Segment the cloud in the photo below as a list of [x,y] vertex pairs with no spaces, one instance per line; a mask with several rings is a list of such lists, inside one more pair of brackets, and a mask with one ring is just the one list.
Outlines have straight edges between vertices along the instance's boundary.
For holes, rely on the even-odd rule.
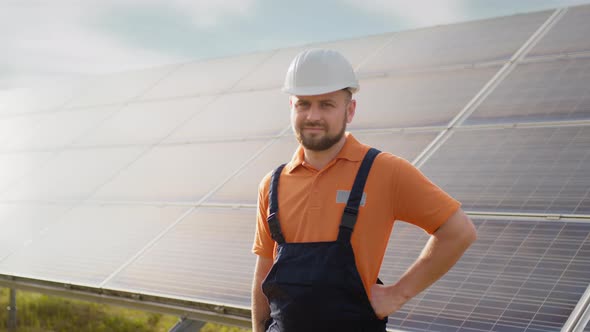
[[122,5],[140,8],[144,6],[159,6],[176,11],[190,18],[190,22],[200,29],[210,28],[232,17],[250,15],[255,5],[255,0],[190,1],[186,0],[130,0],[122,1],[110,0],[94,1],[90,0],[14,1],[7,0],[0,11],[0,38],[3,44],[0,59],[0,86],[6,86],[8,81],[16,82],[20,85],[30,77],[49,77],[53,75],[65,75],[92,74],[122,71],[182,62],[189,58],[165,49],[156,49],[125,42],[124,38],[119,38],[99,25],[87,24],[96,20],[97,16]]
[[382,15],[387,15],[391,16],[395,19],[403,20],[404,25],[412,28],[417,27],[430,26],[454,22],[465,19],[465,6],[463,0],[447,0],[445,1],[437,0],[366,0],[362,1],[352,0],[344,0],[349,4],[357,7],[362,10]]

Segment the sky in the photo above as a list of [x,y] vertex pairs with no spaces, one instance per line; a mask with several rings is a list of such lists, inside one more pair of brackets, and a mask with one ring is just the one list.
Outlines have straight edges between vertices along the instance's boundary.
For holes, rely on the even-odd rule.
[[590,0],[272,0],[22,0],[0,0],[0,89],[7,89],[60,79],[146,68],[207,58],[222,57],[318,42],[333,41],[425,27],[590,3]]

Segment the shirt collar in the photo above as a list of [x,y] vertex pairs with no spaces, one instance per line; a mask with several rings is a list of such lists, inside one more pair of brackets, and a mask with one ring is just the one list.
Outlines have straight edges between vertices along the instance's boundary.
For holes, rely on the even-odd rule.
[[[361,144],[353,135],[347,132],[345,135],[346,140],[344,145],[338,154],[334,159],[345,159],[351,161],[362,161],[368,149],[365,145]],[[304,152],[303,147],[299,145],[292,158],[290,162],[286,165],[285,169],[287,173],[291,173],[295,169],[300,166],[301,166],[304,161]]]

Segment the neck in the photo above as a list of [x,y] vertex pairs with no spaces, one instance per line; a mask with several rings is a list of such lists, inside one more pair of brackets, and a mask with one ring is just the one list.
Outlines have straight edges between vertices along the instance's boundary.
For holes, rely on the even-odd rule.
[[346,136],[344,136],[338,142],[328,149],[321,151],[317,151],[309,150],[304,148],[304,158],[305,162],[309,164],[317,170],[321,170],[335,158],[341,150],[344,145],[346,141]]

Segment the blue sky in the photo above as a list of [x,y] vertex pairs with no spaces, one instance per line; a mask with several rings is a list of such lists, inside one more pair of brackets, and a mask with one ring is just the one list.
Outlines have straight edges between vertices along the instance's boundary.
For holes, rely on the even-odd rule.
[[0,89],[21,86],[37,81],[45,81],[60,77],[71,77],[129,70],[189,61],[195,59],[219,57],[292,46],[314,42],[338,40],[437,25],[589,3],[590,0],[302,0],[295,1],[281,0],[91,0],[0,0],[0,40],[4,49],[0,53]]

